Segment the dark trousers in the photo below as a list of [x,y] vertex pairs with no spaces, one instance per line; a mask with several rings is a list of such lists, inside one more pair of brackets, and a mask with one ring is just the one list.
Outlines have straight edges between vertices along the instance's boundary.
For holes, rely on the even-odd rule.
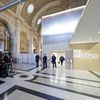
[[61,61],[61,67],[63,65],[63,61]]
[[43,69],[47,68],[47,62],[43,62]]
[[57,62],[52,62],[53,66],[54,69],[54,67],[57,68],[56,63]]
[[39,67],[39,61],[36,61],[36,67]]

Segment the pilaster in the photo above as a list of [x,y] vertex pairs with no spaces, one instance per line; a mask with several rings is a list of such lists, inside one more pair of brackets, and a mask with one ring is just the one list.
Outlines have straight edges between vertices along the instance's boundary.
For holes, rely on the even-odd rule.
[[14,41],[14,45],[15,49],[14,47],[15,57],[17,57],[17,54],[21,53],[20,52],[20,37],[21,25],[22,21],[18,18],[16,18],[15,29],[15,34]]

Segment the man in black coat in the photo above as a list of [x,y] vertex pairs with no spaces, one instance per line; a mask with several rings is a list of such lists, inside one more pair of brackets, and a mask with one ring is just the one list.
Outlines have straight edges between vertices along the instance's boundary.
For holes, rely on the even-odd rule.
[[51,57],[52,61],[51,61],[53,65],[53,69],[54,67],[57,68],[56,63],[56,57],[53,53],[52,59]]
[[63,64],[63,61],[66,59],[62,56],[60,56],[60,59],[59,59],[62,67]]
[[39,57],[38,53],[35,57],[36,65],[36,67],[39,67]]
[[43,69],[47,68],[47,58],[46,54],[44,54],[43,59]]

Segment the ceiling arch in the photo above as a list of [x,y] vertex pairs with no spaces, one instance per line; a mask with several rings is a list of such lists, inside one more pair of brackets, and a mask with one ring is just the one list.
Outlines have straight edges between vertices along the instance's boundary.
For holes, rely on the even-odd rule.
[[[45,15],[47,14],[45,13],[49,14],[46,12],[49,12],[50,8],[53,7],[58,6],[60,3],[60,1],[58,0],[51,2],[47,4],[40,9],[39,10],[33,18],[32,21],[32,27],[36,27],[36,23],[38,19]],[[53,10],[53,12],[54,12],[54,11]]]
[[[62,2],[66,1],[65,4],[68,2],[66,0],[28,0],[28,1],[27,0],[23,8],[22,8],[21,16],[25,19],[26,22],[28,25],[31,25],[32,21],[34,17],[37,14],[37,12],[39,12],[41,8],[44,8],[47,5],[50,4],[50,6],[49,7],[51,7],[51,6],[54,7],[51,4],[53,2],[56,9],[56,6],[58,6],[58,3],[57,2],[59,2],[59,6],[65,9],[67,7],[66,5],[62,5]],[[28,14],[27,9],[29,5],[29,4],[33,4],[34,5],[34,11],[31,14]],[[48,9],[45,9],[46,12]],[[58,9],[57,11],[54,12],[56,12],[60,10]],[[56,3],[55,3],[56,2]],[[57,3],[57,4],[56,3]],[[47,8],[47,7],[46,7]],[[51,8],[52,9],[52,8]],[[49,14],[50,14],[50,13]]]
[[[36,24],[38,19],[39,18],[45,15],[51,14],[54,13],[67,9],[75,7],[81,6],[86,4],[87,0],[26,0],[26,2],[21,4],[17,6],[14,6],[10,8],[9,9],[14,13],[21,16],[28,25],[31,26],[32,24]],[[27,9],[29,5],[29,4],[33,4],[34,6],[34,11],[30,14],[28,14]],[[12,0],[0,0],[0,4],[1,6],[5,4],[10,2]]]
[[13,33],[12,35],[13,30],[13,25],[8,21],[10,20],[6,20],[8,19],[3,16],[0,16],[0,22],[1,22],[5,25],[9,32],[12,37]]
[[16,14],[20,16],[22,11],[23,6],[24,8],[25,3],[18,5],[16,9]]

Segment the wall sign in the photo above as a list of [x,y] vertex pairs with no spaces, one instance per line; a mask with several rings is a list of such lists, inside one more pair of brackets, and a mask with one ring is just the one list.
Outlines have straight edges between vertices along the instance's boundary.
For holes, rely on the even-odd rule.
[[74,50],[74,54],[73,52],[74,58],[78,58],[91,59],[99,59],[99,54],[89,53],[82,53],[81,50]]

